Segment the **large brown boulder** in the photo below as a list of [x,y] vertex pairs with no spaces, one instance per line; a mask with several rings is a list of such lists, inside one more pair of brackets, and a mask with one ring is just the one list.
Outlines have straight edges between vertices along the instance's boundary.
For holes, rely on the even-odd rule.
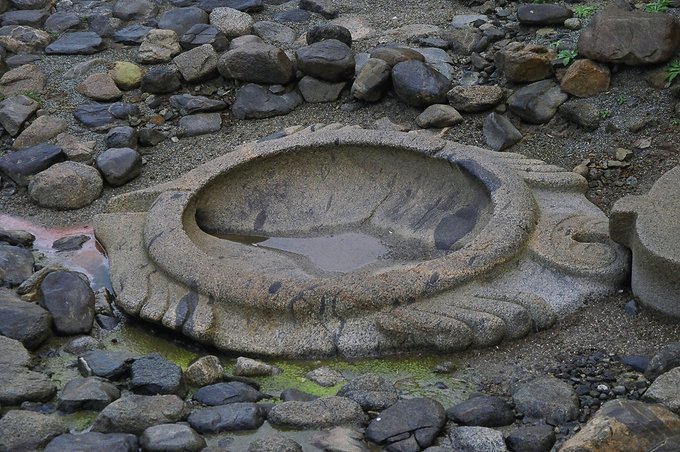
[[614,6],[610,6],[595,15],[588,26],[582,31],[578,41],[578,52],[583,56],[600,62],[619,63],[630,65],[641,65],[662,63],[671,59],[676,51],[680,46],[680,21],[671,15],[648,13],[639,10],[627,11]]

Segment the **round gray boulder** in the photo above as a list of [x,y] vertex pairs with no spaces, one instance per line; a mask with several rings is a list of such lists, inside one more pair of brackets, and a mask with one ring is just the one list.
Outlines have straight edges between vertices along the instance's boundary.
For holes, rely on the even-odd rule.
[[103,181],[98,171],[90,166],[72,161],[58,163],[32,177],[28,187],[28,192],[31,199],[40,206],[60,210],[76,209],[87,206],[100,196],[103,188]]

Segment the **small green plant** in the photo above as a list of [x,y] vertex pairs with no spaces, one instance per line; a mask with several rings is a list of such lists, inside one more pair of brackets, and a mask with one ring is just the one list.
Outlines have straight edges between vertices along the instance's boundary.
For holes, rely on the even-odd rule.
[[645,5],[645,11],[650,12],[663,12],[667,10],[669,6],[670,2],[670,0],[656,0],[655,2],[649,3]]
[[616,101],[618,105],[622,105],[626,103],[626,99],[624,95],[619,95],[616,99]]
[[669,84],[673,82],[675,78],[679,76],[680,74],[680,60],[675,60],[667,66],[665,71],[666,75],[665,79]]
[[674,126],[680,126],[680,117],[676,117],[671,120],[671,125]]
[[557,40],[558,41],[554,41],[549,44],[549,48],[557,50],[559,47],[561,43],[561,41]]
[[580,5],[573,8],[574,15],[578,18],[583,19],[587,19],[591,17],[598,9],[598,8],[594,6],[590,6]]
[[573,50],[562,50],[557,54],[557,58],[561,61],[564,66],[568,66],[576,59],[578,55],[577,51]]
[[611,112],[607,109],[603,109],[598,112],[598,116],[602,119],[608,119],[610,116],[611,118]]

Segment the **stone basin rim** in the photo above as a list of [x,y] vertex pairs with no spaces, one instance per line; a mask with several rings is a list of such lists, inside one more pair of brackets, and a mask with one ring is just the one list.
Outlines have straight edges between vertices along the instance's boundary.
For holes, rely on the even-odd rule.
[[[460,285],[514,257],[522,248],[536,225],[538,213],[531,192],[519,177],[487,156],[490,151],[456,143],[417,137],[404,138],[404,134],[389,135],[383,132],[355,129],[318,133],[256,143],[223,156],[195,179],[191,190],[169,189],[158,196],[149,210],[144,229],[144,242],[150,257],[160,268],[192,289],[216,299],[227,300],[232,304],[271,311],[313,311],[330,293],[333,297],[334,307],[339,313],[360,308],[375,310],[391,305],[417,301]],[[201,190],[218,177],[246,162],[279,154],[339,147],[360,146],[411,151],[433,158],[446,160],[462,168],[481,182],[486,188],[491,199],[492,212],[488,222],[474,238],[463,247],[441,258],[367,272],[361,271],[325,278],[296,279],[272,279],[268,275],[239,273],[238,262],[225,262],[205,253],[198,244],[201,237],[209,236],[196,222],[196,202]]]

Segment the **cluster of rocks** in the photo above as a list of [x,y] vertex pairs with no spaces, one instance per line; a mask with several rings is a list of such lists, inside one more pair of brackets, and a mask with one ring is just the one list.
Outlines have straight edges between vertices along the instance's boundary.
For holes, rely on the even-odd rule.
[[[569,8],[553,4],[512,4],[488,2],[472,8],[480,13],[455,16],[447,29],[434,26],[405,27],[383,37],[386,44],[356,53],[350,30],[327,20],[338,16],[338,9],[321,0],[299,1],[299,8],[272,15],[273,21],[254,19],[254,15],[266,13],[268,5],[260,1],[202,1],[195,4],[175,4],[169,10],[147,0],[116,0],[109,11],[87,14],[88,31],[81,31],[81,16],[63,2],[52,12],[44,0],[30,3],[10,2],[14,9],[3,14],[0,43],[6,50],[0,92],[6,97],[0,104],[0,125],[14,140],[11,150],[0,158],[0,171],[4,182],[27,187],[32,200],[42,206],[57,209],[73,209],[88,205],[101,195],[104,182],[115,188],[139,176],[143,162],[139,147],[153,146],[166,139],[219,132],[229,110],[236,119],[263,118],[287,114],[304,102],[332,102],[349,95],[342,108],[351,110],[381,100],[390,89],[402,103],[424,110],[415,121],[422,128],[449,128],[465,122],[464,114],[489,112],[482,125],[486,144],[495,150],[505,150],[522,139],[521,123],[545,124],[557,114],[589,131],[598,128],[603,118],[596,106],[584,99],[609,90],[611,65],[650,65],[670,60],[680,44],[680,25],[674,16],[610,7],[598,12],[580,33],[577,48],[582,57],[564,68],[554,48],[529,43],[536,26],[563,27],[567,32],[582,27]],[[74,106],[73,114],[80,127],[106,133],[103,151],[93,158],[95,142],[79,142],[62,118],[43,111],[36,99],[50,81],[32,62],[42,52],[49,55],[90,55],[116,45],[137,46],[136,61],[116,61],[104,67],[101,58],[83,62],[70,69],[64,77],[81,80],[76,89],[89,102]],[[307,28],[302,37],[285,23],[306,24],[314,19],[322,22]]]

